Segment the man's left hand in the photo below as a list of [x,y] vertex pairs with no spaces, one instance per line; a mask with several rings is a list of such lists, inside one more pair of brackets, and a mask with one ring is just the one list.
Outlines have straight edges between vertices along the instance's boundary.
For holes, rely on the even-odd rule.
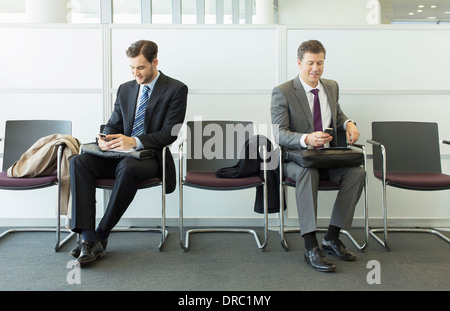
[[107,136],[110,140],[107,144],[110,149],[119,150],[125,150],[133,148],[137,147],[136,146],[136,141],[133,137],[129,137],[122,134],[112,134]]
[[356,126],[353,122],[348,122],[346,125],[346,136],[348,144],[352,145],[354,143],[359,139],[359,136],[360,134]]

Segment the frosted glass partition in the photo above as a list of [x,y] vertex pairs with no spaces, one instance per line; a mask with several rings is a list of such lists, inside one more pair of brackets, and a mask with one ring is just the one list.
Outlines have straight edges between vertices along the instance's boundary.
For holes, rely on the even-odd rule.
[[210,28],[196,27],[194,28],[125,29],[112,29],[112,38],[113,88],[117,88],[123,82],[132,79],[125,51],[132,42],[142,39],[152,40],[159,45],[159,69],[166,74],[182,81],[188,85],[191,90],[252,90],[271,89],[276,85],[277,73],[277,28]]
[[287,78],[293,78],[298,72],[296,61],[296,55],[297,49],[301,42],[310,39],[316,39],[322,42],[327,50],[326,64],[324,76],[339,81],[341,88],[349,90],[448,90],[450,83],[450,50],[449,29],[430,28],[428,29],[397,29],[393,28],[353,29],[288,29],[286,34],[287,40]]
[[100,28],[27,28],[7,28],[0,27],[0,39],[1,43],[0,56],[0,88],[7,88],[85,88],[89,89],[102,87],[102,34]]
[[[0,137],[4,137],[4,128],[6,120],[15,119],[51,119],[72,120],[73,136],[84,142],[94,141],[96,135],[99,130],[99,126],[102,122],[103,107],[101,94],[0,94],[0,109],[6,113],[0,113]],[[35,105],[39,105],[39,108],[34,108]],[[25,108],[27,105],[34,106]]]

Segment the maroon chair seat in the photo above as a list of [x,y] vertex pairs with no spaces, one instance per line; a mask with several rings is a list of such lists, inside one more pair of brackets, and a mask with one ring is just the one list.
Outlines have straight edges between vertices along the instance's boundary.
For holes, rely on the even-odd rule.
[[188,172],[185,177],[185,182],[191,185],[196,185],[200,187],[206,187],[209,189],[217,187],[219,191],[220,190],[226,190],[226,188],[234,189],[237,188],[242,188],[248,186],[249,188],[262,183],[261,179],[257,176],[246,177],[240,178],[220,178],[216,176],[215,172]]
[[[403,173],[386,173],[386,181],[389,185],[403,188],[418,190],[441,190],[450,189],[450,175],[439,173]],[[382,172],[374,172],[375,177],[381,180],[382,178]]]
[[46,176],[29,178],[22,177],[18,178],[14,177],[8,177],[6,171],[4,172],[0,172],[0,189],[9,190],[20,190],[37,188],[41,188],[56,185],[57,183],[57,178],[56,171],[54,174]]

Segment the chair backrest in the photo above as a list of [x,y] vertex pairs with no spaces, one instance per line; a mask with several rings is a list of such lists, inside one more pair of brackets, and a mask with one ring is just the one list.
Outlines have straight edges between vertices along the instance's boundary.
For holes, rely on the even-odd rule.
[[[384,122],[372,122],[372,139],[384,145],[386,150],[387,160],[386,158],[387,172],[426,172],[441,173],[441,166],[439,142],[438,127],[437,123],[427,122],[388,121]],[[373,164],[374,172],[378,172],[382,170],[382,162],[381,153],[378,147],[373,146]]]
[[72,122],[63,120],[7,120],[5,127],[5,134],[2,171],[5,171],[18,160],[19,160],[22,154],[26,151],[37,141],[41,138],[53,134],[72,134]]
[[253,136],[253,123],[249,121],[187,121],[186,154],[186,172],[214,172],[221,168],[234,166],[238,162],[246,141]]

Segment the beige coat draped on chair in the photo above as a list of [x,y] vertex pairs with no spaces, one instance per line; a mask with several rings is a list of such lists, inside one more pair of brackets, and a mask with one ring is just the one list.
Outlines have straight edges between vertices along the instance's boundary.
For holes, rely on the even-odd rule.
[[48,136],[41,138],[28,149],[7,171],[8,177],[34,177],[50,175],[57,170],[57,160],[58,146],[63,145],[67,146],[63,149],[61,165],[61,178],[60,182],[61,190],[61,214],[66,215],[71,219],[70,196],[70,186],[69,159],[74,155],[78,154],[80,149],[81,144],[79,140],[67,134],[53,134]]

